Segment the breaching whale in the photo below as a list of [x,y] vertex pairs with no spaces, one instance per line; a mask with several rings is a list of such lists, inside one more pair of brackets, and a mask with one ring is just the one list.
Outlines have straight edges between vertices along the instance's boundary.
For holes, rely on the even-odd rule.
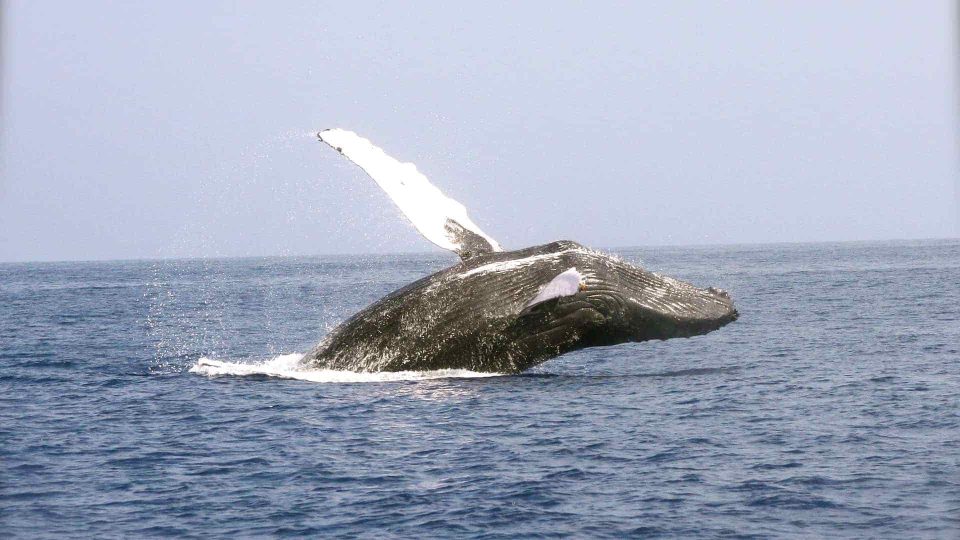
[[561,354],[582,348],[705,334],[735,320],[738,314],[729,295],[720,289],[699,287],[645,270],[570,240],[506,252],[470,219],[463,205],[445,196],[410,163],[400,163],[363,138],[349,131],[333,129],[319,132],[319,138],[366,171],[379,184],[427,239],[460,255],[461,262],[397,290],[354,315],[330,332],[303,360],[309,367],[366,372],[449,369],[465,369],[481,372],[518,373]]

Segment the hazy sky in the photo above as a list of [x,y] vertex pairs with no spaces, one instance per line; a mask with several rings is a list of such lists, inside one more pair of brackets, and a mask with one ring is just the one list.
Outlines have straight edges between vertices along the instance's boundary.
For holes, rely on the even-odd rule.
[[956,54],[955,15],[949,2],[698,2],[550,3],[172,2],[6,1],[3,17],[2,179],[0,183],[0,261],[417,251],[434,249],[407,224],[372,180],[309,134],[321,128],[344,127],[366,136],[400,159],[414,162],[435,184],[468,207],[475,222],[509,249],[568,237],[598,247],[649,245],[942,237],[958,235]]

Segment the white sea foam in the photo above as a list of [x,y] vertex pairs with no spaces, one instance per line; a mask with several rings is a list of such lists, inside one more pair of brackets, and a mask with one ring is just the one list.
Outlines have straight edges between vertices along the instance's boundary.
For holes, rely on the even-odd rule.
[[312,369],[301,364],[304,354],[295,353],[278,356],[261,362],[234,362],[201,357],[189,372],[209,376],[267,376],[301,380],[322,383],[349,383],[411,381],[450,378],[469,378],[497,376],[501,374],[477,372],[459,369],[446,369],[426,371],[410,371],[369,373],[319,369]]

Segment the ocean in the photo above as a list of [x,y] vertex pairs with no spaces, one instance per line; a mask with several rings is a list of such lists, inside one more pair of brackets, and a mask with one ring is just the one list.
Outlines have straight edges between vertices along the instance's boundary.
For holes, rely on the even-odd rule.
[[287,536],[513,538],[533,537],[802,538],[957,538],[960,534],[960,240],[613,249],[613,253],[653,271],[731,292],[741,319],[707,336],[589,349],[557,358],[521,375],[487,376],[463,371],[362,375],[297,369],[297,359],[337,323],[396,288],[456,262],[446,253],[395,255],[1,264],[0,274],[0,538],[259,537]]

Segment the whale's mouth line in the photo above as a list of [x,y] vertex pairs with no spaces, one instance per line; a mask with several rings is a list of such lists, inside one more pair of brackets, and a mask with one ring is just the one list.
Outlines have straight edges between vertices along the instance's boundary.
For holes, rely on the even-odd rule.
[[642,335],[644,339],[667,339],[671,337],[689,337],[724,326],[738,317],[736,310],[721,309],[728,297],[708,289],[693,289],[699,294],[688,302],[670,303],[654,299],[641,302],[633,297],[642,293],[621,290],[604,281],[592,280],[587,287],[573,295],[551,299],[524,310],[517,319],[529,334],[528,338],[520,337],[527,342],[551,343],[554,347],[578,349],[583,347],[609,345],[635,340],[635,336]]

